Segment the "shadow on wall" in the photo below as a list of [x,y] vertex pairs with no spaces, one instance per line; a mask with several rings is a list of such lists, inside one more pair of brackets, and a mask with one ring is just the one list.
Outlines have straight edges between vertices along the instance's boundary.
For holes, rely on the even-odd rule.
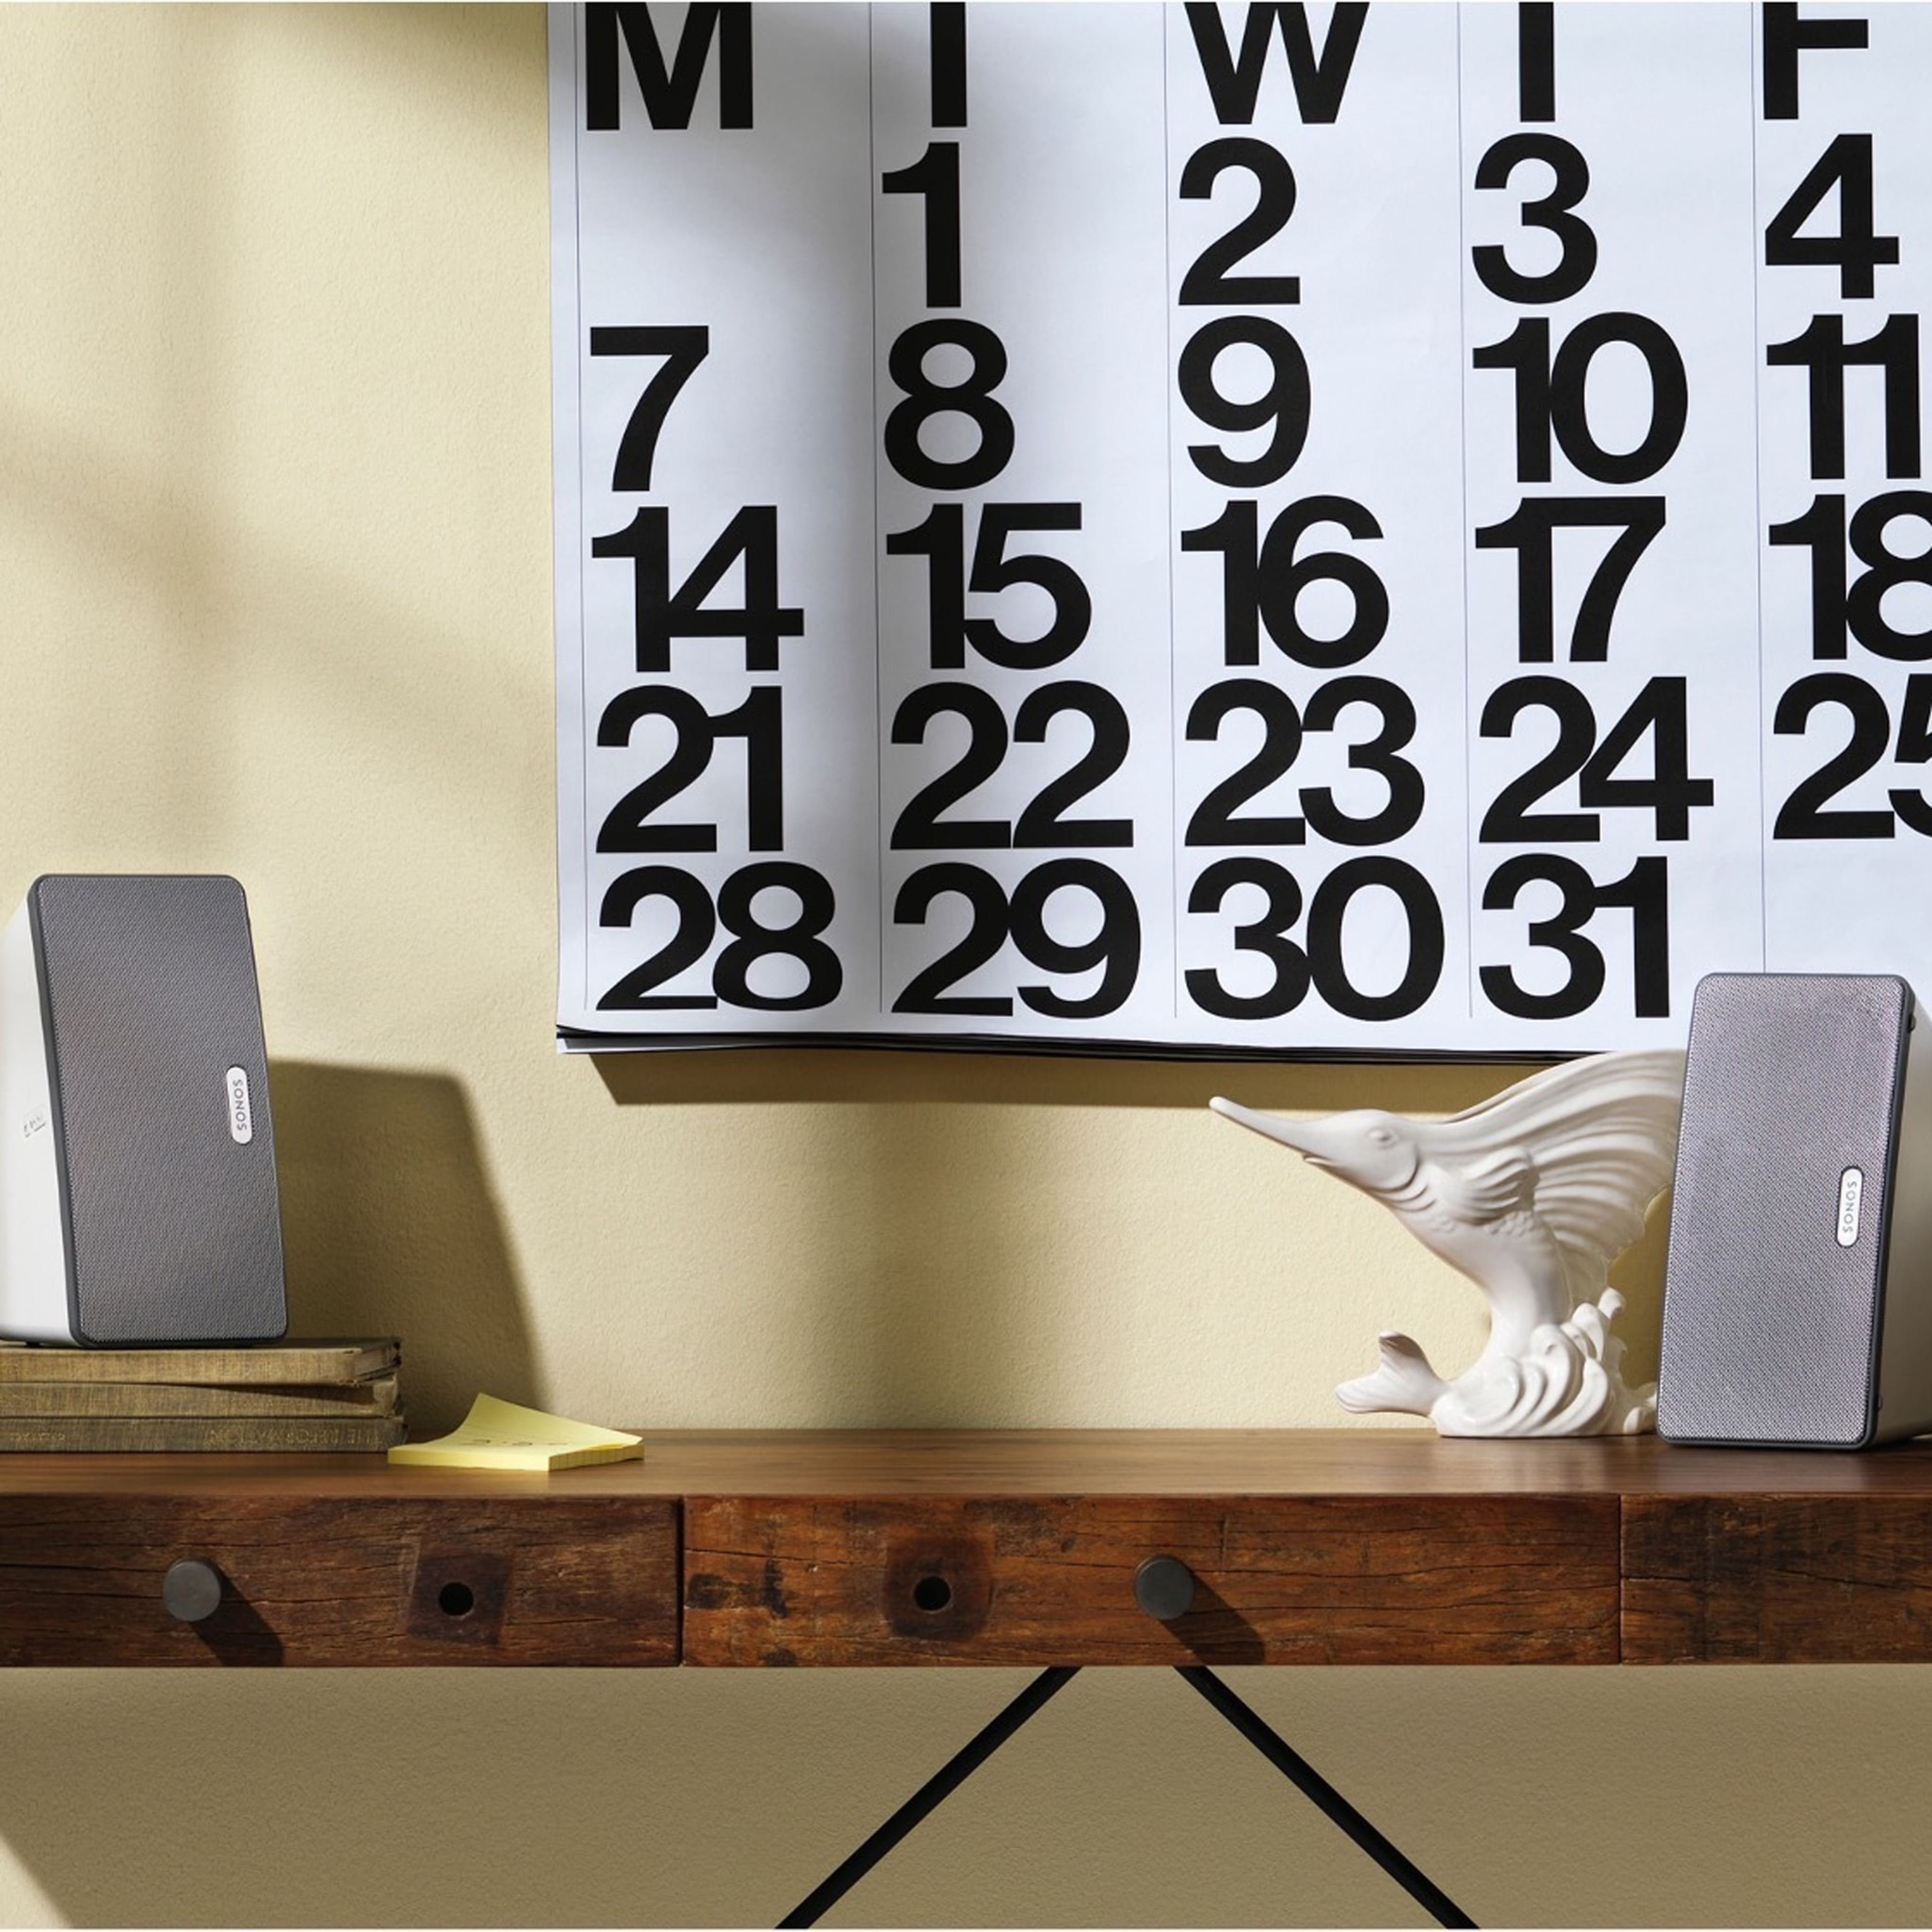
[[292,1336],[399,1334],[404,1343],[404,1392],[413,1433],[436,1433],[459,1420],[479,1388],[524,1403],[536,1400],[536,1376],[524,1298],[465,1092],[449,1077],[278,1060],[270,1068]]
[[[1069,1055],[796,1047],[592,1055],[602,1083],[620,1107],[848,1106],[866,1109],[872,1119],[868,1170],[886,1194],[931,1199],[932,1215],[916,1222],[880,1210],[872,1225],[899,1229],[909,1250],[873,1255],[869,1275],[880,1287],[868,1318],[868,1343],[882,1386],[899,1388],[898,1372],[933,1358],[974,1360],[994,1349],[1029,1346],[1028,1281],[1040,1259],[1014,1223],[1012,1201],[1052,1182],[1053,1136],[1032,1131],[1028,1113],[1060,1108],[1202,1111],[1216,1093],[1274,1112],[1316,1115],[1370,1105],[1402,1114],[1440,1117],[1468,1107],[1538,1070],[1538,1064],[1411,1060],[1390,1062],[1100,1059]],[[1625,1298],[1626,1373],[1636,1382],[1655,1378],[1670,1207],[1667,1194],[1652,1205],[1644,1236],[1613,1266],[1610,1278]],[[908,1299],[902,1286],[931,1271],[935,1252],[970,1257],[970,1291],[952,1298]],[[920,1416],[931,1426],[977,1419],[964,1413]],[[992,1200],[1005,1204],[998,1216],[978,1211]],[[934,1322],[960,1332],[935,1337]],[[943,1172],[947,1185],[934,1190],[930,1177]],[[1000,1252],[1009,1232],[1018,1249]],[[995,1123],[992,1110],[1014,1110]]]
[[1468,1106],[1535,1070],[1532,1066],[1421,1061],[1392,1063],[1142,1060],[946,1051],[764,1048],[730,1051],[594,1054],[593,1059],[607,1089],[619,1105],[692,1106],[800,1102],[1204,1108],[1211,1095],[1224,1093],[1271,1110],[1322,1113],[1369,1104],[1409,1114],[1448,1113]]

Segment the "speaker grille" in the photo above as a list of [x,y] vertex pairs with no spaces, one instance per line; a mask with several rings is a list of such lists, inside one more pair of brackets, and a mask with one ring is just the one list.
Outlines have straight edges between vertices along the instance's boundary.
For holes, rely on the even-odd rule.
[[[286,1328],[284,1262],[266,1053],[245,899],[234,880],[218,877],[49,876],[35,884],[33,897],[70,1247],[76,1334],[93,1344],[273,1340]],[[252,1138],[238,1143],[230,1128],[227,1073],[237,1066],[248,1076]]]
[[[1886,1221],[1910,992],[1902,980],[1885,976],[1717,975],[1700,982],[1694,1004],[1667,1259],[1659,1394],[1659,1432],[1675,1440],[1850,1445],[1864,1440],[1872,1426],[1875,1334],[1885,1270]],[[1846,1247],[1837,1240],[1841,1178],[1851,1166],[1862,1170],[1864,1190],[1856,1240]]]

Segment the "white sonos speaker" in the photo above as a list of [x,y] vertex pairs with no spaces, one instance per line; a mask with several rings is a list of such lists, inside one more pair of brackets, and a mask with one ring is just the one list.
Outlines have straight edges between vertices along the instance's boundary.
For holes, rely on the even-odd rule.
[[248,1342],[279,1339],[286,1328],[284,1258],[265,1048],[248,910],[241,886],[227,877],[52,875],[37,879],[0,938],[0,1335],[59,1345],[128,1346]]
[[1932,1430],[1932,1077],[1910,986],[1892,975],[1719,974],[1700,982],[1693,1005],[1666,1274],[1658,1420],[1659,1434],[1677,1442],[1852,1449]]

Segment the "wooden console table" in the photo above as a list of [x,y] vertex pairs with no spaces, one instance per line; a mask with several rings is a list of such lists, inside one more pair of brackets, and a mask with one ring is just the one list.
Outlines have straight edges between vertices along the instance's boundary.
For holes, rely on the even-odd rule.
[[1046,1674],[784,1922],[808,1924],[1082,1665],[1173,1665],[1446,1924],[1468,1922],[1211,1675],[1216,1664],[1932,1662],[1932,1442],[1862,1455],[1676,1449],[1650,1438],[1534,1443],[1443,1442],[1422,1432],[1359,1431],[663,1432],[647,1434],[644,1461],[536,1477],[395,1469],[373,1456],[0,1456],[0,1663],[14,1665],[1037,1666]]

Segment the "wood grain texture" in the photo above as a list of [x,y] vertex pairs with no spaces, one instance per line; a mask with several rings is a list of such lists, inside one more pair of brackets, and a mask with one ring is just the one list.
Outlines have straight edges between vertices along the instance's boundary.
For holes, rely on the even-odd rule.
[[[0,1497],[0,1662],[8,1664],[670,1665],[678,1661],[676,1505],[650,1498],[481,1497],[469,1500],[294,1497],[268,1490],[251,1496]],[[184,1558],[212,1562],[226,1580],[220,1607],[200,1623],[180,1622],[164,1607],[161,1584],[170,1565]]]
[[1623,1629],[1625,1660],[1636,1663],[1726,1663],[1932,1662],[1932,1508],[1922,1498],[1879,1495],[1857,1498],[1786,1495],[1750,1497],[1631,1498],[1624,1506]]
[[79,1454],[242,1451],[278,1454],[340,1452],[379,1454],[406,1436],[405,1419],[393,1415],[112,1414],[99,1414],[0,1415],[0,1452],[52,1450]]
[[[644,1460],[550,1474],[398,1468],[368,1455],[0,1455],[0,1663],[670,1664],[679,1658],[679,1510],[689,1502],[688,1657],[707,1664],[1562,1661],[1924,1660],[1932,1574],[1932,1442],[1861,1454],[1679,1449],[1651,1438],[1555,1442],[1442,1442],[1426,1430],[645,1432]],[[160,1576],[179,1556],[214,1560],[236,1587],[206,1625],[178,1624],[160,1607]],[[1132,1603],[1132,1570],[1151,1554],[1178,1556],[1204,1586],[1195,1610],[1169,1627]]]
[[925,1430],[653,1431],[617,1418],[644,1436],[643,1460],[554,1474],[402,1469],[352,1455],[0,1456],[0,1493],[380,1496],[603,1495],[631,1496],[1202,1496],[1754,1495],[1760,1493],[1917,1496],[1932,1505],[1932,1440],[1863,1454],[1679,1448],[1648,1437],[1542,1442],[1448,1441],[1426,1430]]
[[[1618,1658],[1617,1508],[1614,1499],[1077,1496],[1056,1497],[692,1498],[686,1505],[684,1660],[704,1665],[1609,1663]],[[1136,1568],[1151,1555],[1178,1556],[1194,1571],[1199,1587],[1195,1608],[1168,1624],[1139,1610],[1132,1590]]]
[[1754,1493],[1768,1490],[1932,1496],[1932,1440],[1862,1454],[1676,1448],[1652,1436],[1540,1441],[1449,1440],[1423,1429],[1348,1428],[1330,1430],[1136,1430],[647,1432],[641,1480],[673,1483],[685,1496],[1567,1496]]

